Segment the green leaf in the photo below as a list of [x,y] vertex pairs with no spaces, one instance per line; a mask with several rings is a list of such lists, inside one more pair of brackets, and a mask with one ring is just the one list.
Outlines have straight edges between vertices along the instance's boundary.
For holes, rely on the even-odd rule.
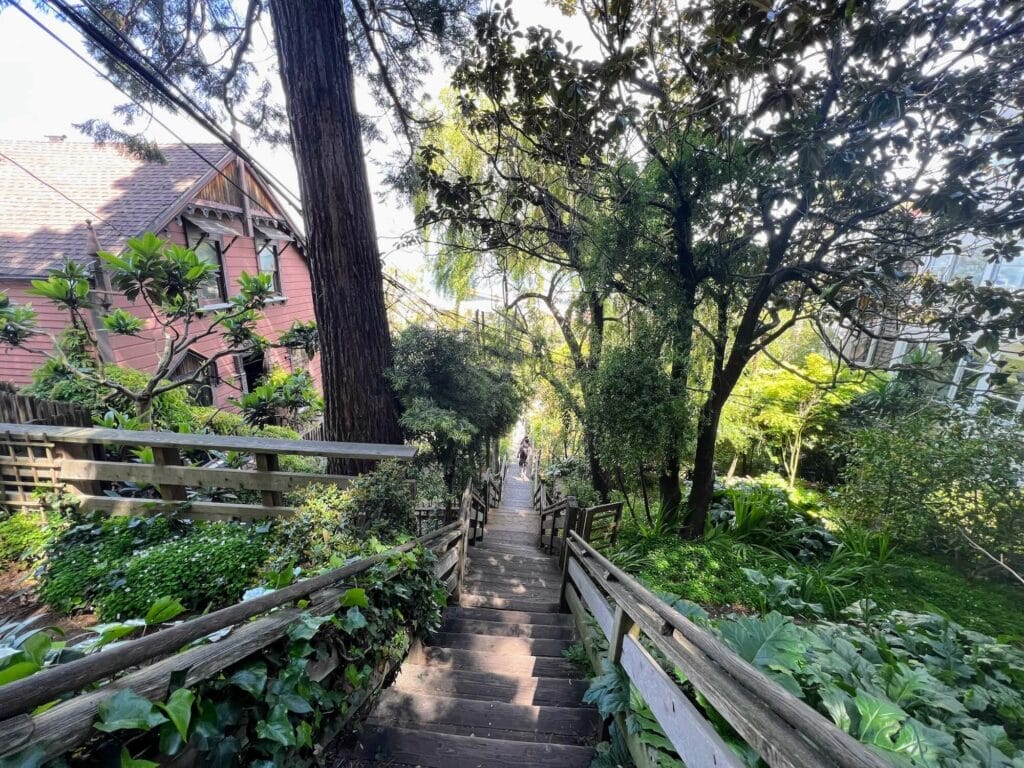
[[33,662],[40,668],[44,666],[46,655],[52,646],[53,642],[49,635],[44,632],[40,632],[29,637],[21,643],[20,650]]
[[290,712],[297,714],[307,714],[314,711],[308,700],[297,694],[291,693],[279,696],[279,702],[285,705]]
[[189,689],[181,688],[173,692],[166,703],[158,703],[157,706],[164,711],[177,730],[183,740],[188,740],[188,730],[192,714],[192,705],[195,698],[193,693]]
[[120,730],[140,730],[147,731],[167,722],[167,718],[158,711],[152,702],[136,694],[130,689],[124,689],[99,704],[99,720],[93,725],[96,729],[108,733]]
[[333,618],[329,616],[315,617],[305,613],[300,616],[298,620],[290,625],[288,629],[288,636],[294,640],[309,640],[313,638],[321,626],[328,622]]
[[176,599],[169,597],[161,597],[153,603],[145,617],[146,624],[150,626],[170,621],[182,613],[185,609],[181,602]]
[[260,697],[266,684],[267,678],[267,669],[265,664],[261,663],[256,663],[237,671],[229,678],[229,682],[241,688],[257,699]]
[[854,698],[854,704],[860,716],[857,736],[861,741],[891,750],[894,745],[894,740],[907,716],[906,712],[890,701],[873,696],[864,692],[858,692]]
[[9,665],[0,671],[0,686],[29,676],[38,671],[42,667],[31,661],[20,661]]
[[46,760],[46,748],[41,745],[37,745],[23,752],[16,753],[8,757],[0,758],[0,768],[41,768]]
[[360,608],[369,608],[369,602],[365,590],[361,588],[350,588],[345,592],[340,601],[341,607],[349,607],[356,606]]
[[159,763],[142,759],[136,759],[131,756],[126,747],[122,747],[120,758],[120,768],[159,768]]
[[260,721],[257,725],[256,731],[259,738],[270,740],[287,747],[296,746],[296,737],[293,726],[288,718],[287,708],[281,703],[272,708],[266,720]]
[[353,606],[346,612],[345,616],[341,619],[340,626],[346,633],[352,634],[358,630],[366,627],[368,624],[367,620],[358,607]]

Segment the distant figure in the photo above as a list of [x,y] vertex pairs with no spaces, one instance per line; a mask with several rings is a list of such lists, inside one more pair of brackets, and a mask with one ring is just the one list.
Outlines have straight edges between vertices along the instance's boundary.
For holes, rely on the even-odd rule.
[[528,436],[524,436],[519,445],[518,454],[518,459],[521,477],[525,477],[525,469],[529,457],[531,446],[530,440]]

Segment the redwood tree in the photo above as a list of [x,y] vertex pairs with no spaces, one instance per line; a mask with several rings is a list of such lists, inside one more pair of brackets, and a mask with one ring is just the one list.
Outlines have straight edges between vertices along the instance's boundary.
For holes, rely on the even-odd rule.
[[[255,139],[291,142],[298,168],[316,315],[321,335],[326,437],[336,440],[386,442],[400,441],[397,404],[383,376],[391,363],[391,346],[383,297],[382,277],[361,135],[383,135],[372,121],[360,120],[354,100],[355,76],[365,77],[378,104],[393,117],[398,133],[413,141],[418,127],[411,115],[418,87],[431,65],[423,46],[446,57],[456,55],[475,6],[475,0],[346,0],[293,3],[276,0],[250,0],[242,6],[217,0],[166,3],[162,0],[87,0],[82,7],[54,0],[54,5],[85,34],[91,52],[132,101],[116,110],[127,123],[127,130],[96,119],[78,126],[98,139],[122,141],[131,151],[158,156],[158,149],[132,128],[153,104],[203,118],[227,145],[240,151],[235,130],[230,137],[219,125],[248,130]],[[268,11],[273,25],[285,105],[281,104],[256,45],[262,18]]]

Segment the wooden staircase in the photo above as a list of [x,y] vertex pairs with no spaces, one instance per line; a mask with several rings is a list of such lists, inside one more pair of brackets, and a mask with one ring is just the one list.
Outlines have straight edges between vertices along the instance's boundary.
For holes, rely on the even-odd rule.
[[460,605],[446,608],[440,631],[410,652],[393,686],[382,694],[356,746],[335,766],[422,766],[426,768],[464,768],[548,766],[563,768],[589,767],[600,722],[598,712],[580,702],[588,684],[578,669],[561,655],[576,637],[570,615],[559,613],[560,572],[554,559],[538,550],[538,521],[531,505],[529,483],[508,472],[499,509],[490,511],[484,539],[471,547]]

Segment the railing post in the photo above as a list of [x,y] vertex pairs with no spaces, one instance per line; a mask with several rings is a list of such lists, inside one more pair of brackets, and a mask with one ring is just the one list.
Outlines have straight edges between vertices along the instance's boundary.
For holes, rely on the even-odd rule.
[[[184,466],[177,447],[153,447],[154,465],[158,467],[169,466]],[[169,483],[159,483],[158,488],[161,499],[175,501],[187,501],[187,490],[185,486]]]
[[[257,470],[261,472],[275,472],[279,470],[279,458],[277,454],[256,453],[255,456]],[[262,496],[262,503],[266,506],[270,506],[274,507],[283,505],[283,495],[280,491],[272,490],[265,490],[261,492]]]
[[[566,502],[565,518],[563,528],[561,550],[559,554],[560,560],[560,564],[564,564],[567,558],[569,537],[569,531],[575,530],[580,514],[580,509],[576,497],[567,497]],[[557,517],[552,523],[552,549],[556,533]]]
[[623,609],[621,605],[616,604],[615,609],[612,630],[609,637],[608,658],[609,662],[618,664],[621,659],[623,644],[625,636],[634,630],[634,623],[632,619]]

